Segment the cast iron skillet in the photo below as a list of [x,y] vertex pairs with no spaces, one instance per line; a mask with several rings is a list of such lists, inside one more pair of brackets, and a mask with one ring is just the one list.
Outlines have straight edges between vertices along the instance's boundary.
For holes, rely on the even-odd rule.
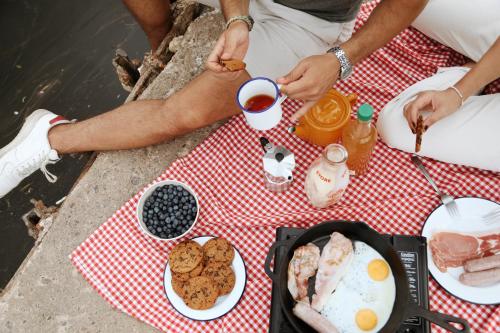
[[[287,288],[287,275],[288,263],[292,259],[294,250],[298,247],[312,242],[322,248],[328,241],[332,232],[338,231],[351,240],[358,240],[364,242],[379,252],[390,265],[396,283],[396,296],[392,312],[386,324],[379,332],[386,333],[395,333],[405,319],[415,316],[424,318],[454,333],[470,332],[470,328],[466,320],[436,312],[432,312],[410,302],[407,277],[403,266],[396,252],[392,247],[381,235],[364,223],[360,222],[332,221],[316,225],[306,230],[300,236],[284,241],[277,241],[271,247],[265,261],[265,272],[277,286],[282,309],[291,324],[297,332],[307,333],[314,330],[293,314],[292,310],[295,303]],[[287,248],[285,258],[273,273],[270,267],[276,249],[282,246]],[[461,328],[457,328],[449,323],[457,323]],[[313,288],[309,288],[309,296],[312,296]]]

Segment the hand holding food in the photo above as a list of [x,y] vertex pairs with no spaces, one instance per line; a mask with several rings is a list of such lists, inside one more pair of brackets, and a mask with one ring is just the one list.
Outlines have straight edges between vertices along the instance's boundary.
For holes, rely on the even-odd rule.
[[249,41],[249,32],[247,24],[241,21],[232,23],[221,35],[214,48],[207,60],[207,69],[217,73],[227,72],[230,70],[221,64],[221,60],[226,60],[235,59],[240,60],[244,58],[248,49]]
[[285,76],[278,79],[277,82],[283,85],[281,89],[282,92],[292,98],[301,99],[306,102],[292,117],[292,121],[296,121],[318,100],[330,89],[338,79],[340,66],[339,62],[335,55],[328,53],[328,54],[311,56],[304,59],[289,73]]
[[415,99],[404,106],[404,115],[408,122],[410,128],[415,135],[416,133],[417,121],[418,117],[422,111],[429,111],[433,113],[423,120],[424,132],[429,127],[439,120],[452,114],[460,108],[462,101],[459,95],[451,88],[448,89],[443,91],[438,91],[432,90],[419,93]]

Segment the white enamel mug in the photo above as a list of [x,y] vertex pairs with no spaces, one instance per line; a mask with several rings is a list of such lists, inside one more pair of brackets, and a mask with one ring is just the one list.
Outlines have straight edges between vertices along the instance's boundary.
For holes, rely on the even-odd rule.
[[[286,95],[280,93],[279,85],[269,78],[261,77],[257,77],[249,80],[242,84],[239,89],[236,96],[237,102],[244,115],[249,125],[253,128],[259,130],[268,130],[276,126],[280,121],[282,117],[282,109],[281,105],[287,97]],[[244,106],[249,99],[255,96],[263,94],[274,97],[274,101],[272,105],[265,109],[258,111],[248,111]]]

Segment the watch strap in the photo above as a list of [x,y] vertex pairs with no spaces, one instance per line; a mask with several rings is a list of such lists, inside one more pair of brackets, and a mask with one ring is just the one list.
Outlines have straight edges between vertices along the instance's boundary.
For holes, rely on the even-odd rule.
[[352,73],[352,65],[350,61],[342,48],[338,46],[335,46],[327,51],[327,53],[332,53],[336,56],[339,61],[340,65],[340,79],[344,80],[345,79]]

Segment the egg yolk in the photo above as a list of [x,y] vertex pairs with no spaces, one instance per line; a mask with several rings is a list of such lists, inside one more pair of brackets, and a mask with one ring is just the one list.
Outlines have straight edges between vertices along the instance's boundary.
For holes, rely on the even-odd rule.
[[378,320],[376,315],[373,310],[367,309],[361,309],[356,313],[355,320],[357,325],[361,330],[368,331],[372,330],[376,327]]
[[382,281],[386,279],[388,277],[389,273],[389,269],[388,265],[384,260],[378,259],[373,259],[368,265],[368,274],[373,280],[378,281]]

